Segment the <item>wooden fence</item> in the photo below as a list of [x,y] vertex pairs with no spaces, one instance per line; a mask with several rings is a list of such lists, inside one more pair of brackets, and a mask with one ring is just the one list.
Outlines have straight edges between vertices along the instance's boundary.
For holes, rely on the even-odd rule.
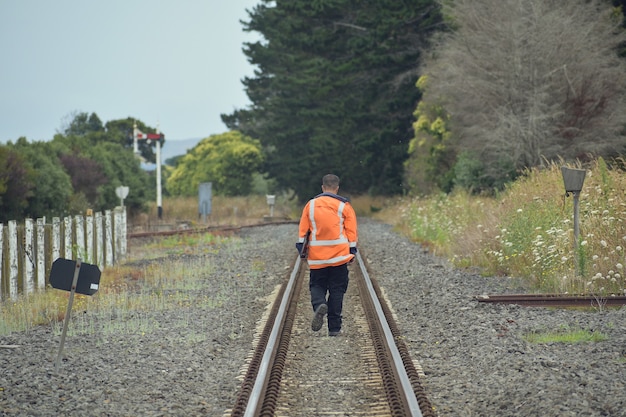
[[48,284],[50,270],[54,261],[59,258],[75,260],[79,258],[83,262],[97,265],[102,270],[117,263],[127,255],[127,219],[125,207],[118,207],[113,210],[108,210],[103,213],[97,213],[85,216],[78,215],[64,218],[54,217],[51,223],[46,223],[45,217],[36,220],[26,219],[23,225],[18,225],[16,221],[9,221],[6,226],[0,222],[0,250],[1,254],[0,277],[0,301],[6,299],[16,300],[19,295],[44,290]]

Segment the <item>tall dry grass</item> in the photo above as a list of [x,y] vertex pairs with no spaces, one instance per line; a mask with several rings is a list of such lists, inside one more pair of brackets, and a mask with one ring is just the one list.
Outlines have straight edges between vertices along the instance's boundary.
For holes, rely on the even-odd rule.
[[157,207],[155,203],[150,204],[148,212],[132,216],[129,220],[130,226],[137,230],[150,230],[168,227],[181,227],[224,226],[234,226],[250,224],[262,221],[271,215],[273,218],[286,220],[295,218],[297,206],[295,202],[289,199],[287,195],[277,195],[273,209],[267,204],[267,199],[265,195],[253,195],[232,197],[212,196],[210,213],[206,216],[200,216],[198,197],[182,197],[164,198],[162,204],[162,218],[159,220]]
[[541,292],[578,293],[601,295],[623,293],[626,287],[624,277],[626,234],[626,176],[622,170],[610,170],[603,160],[598,160],[587,171],[585,182],[580,197],[580,232],[578,246],[574,247],[573,198],[565,195],[560,165],[552,164],[544,169],[533,169],[494,198],[477,197],[460,190],[452,194],[398,200],[397,204],[380,214],[379,218],[394,222],[398,230],[430,248],[434,253],[449,258],[459,267],[475,266],[481,268],[484,274],[523,277],[534,288]]

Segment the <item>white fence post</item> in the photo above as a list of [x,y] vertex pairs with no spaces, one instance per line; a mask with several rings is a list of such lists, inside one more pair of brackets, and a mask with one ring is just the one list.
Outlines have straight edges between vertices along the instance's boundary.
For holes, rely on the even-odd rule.
[[92,261],[91,259],[87,259],[85,255],[85,246],[84,223],[84,217],[80,215],[76,215],[74,220],[75,226],[75,233],[76,239],[75,243],[77,259],[80,259],[87,263],[91,263]]
[[64,250],[64,258],[71,260],[73,259],[72,248],[72,218],[68,216],[64,218],[64,235],[65,239]]
[[41,290],[45,289],[45,271],[46,273],[45,264],[45,217],[43,218],[38,218],[37,221],[36,235],[37,239],[36,259],[37,281],[37,289]]
[[60,244],[61,240],[60,227],[60,217],[53,217],[52,224],[51,239],[52,253],[51,251],[52,256],[51,263],[53,263],[56,259],[60,258]]
[[112,225],[112,214],[110,210],[106,210],[105,213],[105,266],[112,266],[114,261],[113,252],[113,239],[112,232],[113,234]]
[[97,265],[99,265],[101,269],[104,267],[104,249],[103,226],[102,212],[97,212],[95,216],[96,230],[96,241]]
[[8,254],[9,270],[9,290],[10,298],[13,300],[17,299],[18,293],[18,261],[17,238],[17,222],[13,220],[8,222],[8,236],[9,250]]
[[86,225],[86,252],[87,258],[89,263],[95,263],[94,250],[94,244],[93,239],[94,233],[93,226],[93,215],[89,214],[85,219]]
[[125,207],[116,207],[114,211],[114,220],[115,254],[115,262],[119,261],[125,257],[126,249],[125,245],[126,239],[126,226],[124,221],[125,215],[124,217]]
[[127,228],[127,211],[125,207],[122,207],[122,214],[121,237],[121,255],[125,258],[126,258],[127,252],[128,226]]
[[33,243],[34,237],[34,223],[32,219],[28,218],[25,220],[23,246],[23,272],[24,270],[23,279],[24,277],[23,286],[23,293],[28,294],[34,292],[35,285],[34,284],[34,247]]

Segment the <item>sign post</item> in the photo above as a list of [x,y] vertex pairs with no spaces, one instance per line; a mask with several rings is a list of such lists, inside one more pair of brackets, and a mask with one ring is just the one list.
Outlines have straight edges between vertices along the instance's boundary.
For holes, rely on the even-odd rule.
[[124,200],[128,195],[129,191],[129,187],[127,186],[120,186],[116,188],[116,194],[119,199],[120,197],[120,204],[123,208],[124,206]]
[[50,275],[50,283],[53,288],[70,291],[70,295],[66,311],[60,345],[57,357],[55,363],[55,370],[57,370],[60,362],[70,319],[74,296],[76,292],[90,296],[96,293],[99,287],[100,275],[100,269],[95,265],[82,263],[80,257],[76,261],[59,258],[53,263]]
[[276,198],[275,199],[275,195],[266,195],[266,201],[270,208],[270,218],[273,218],[274,207]]
[[[578,239],[579,235],[579,199],[586,173],[586,170],[578,169],[574,169],[562,166],[561,169],[564,182],[565,192],[566,190],[565,197],[569,197],[570,192],[573,196],[574,208],[573,220],[574,224],[574,230],[573,249],[575,254],[579,253]],[[577,254],[575,265],[576,274],[579,275],[579,257]]]
[[579,201],[580,193],[582,189],[586,173],[586,170],[578,169],[574,169],[563,166],[561,169],[566,193],[564,194],[567,198],[571,192],[573,196],[574,204],[574,250],[577,250],[578,246],[579,226]]
[[204,223],[206,224],[207,216],[211,214],[212,206],[212,182],[199,183],[199,189],[198,193],[199,199],[199,205],[198,212]]

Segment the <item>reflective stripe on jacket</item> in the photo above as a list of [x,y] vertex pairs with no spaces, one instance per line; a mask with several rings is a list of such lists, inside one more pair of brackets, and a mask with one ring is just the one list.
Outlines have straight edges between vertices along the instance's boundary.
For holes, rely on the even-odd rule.
[[318,269],[330,266],[337,266],[349,262],[355,256],[350,253],[350,248],[357,246],[357,219],[353,208],[345,198],[331,193],[322,193],[307,203],[303,210],[299,226],[299,242],[304,243],[306,232],[311,230],[307,262],[311,269]]

